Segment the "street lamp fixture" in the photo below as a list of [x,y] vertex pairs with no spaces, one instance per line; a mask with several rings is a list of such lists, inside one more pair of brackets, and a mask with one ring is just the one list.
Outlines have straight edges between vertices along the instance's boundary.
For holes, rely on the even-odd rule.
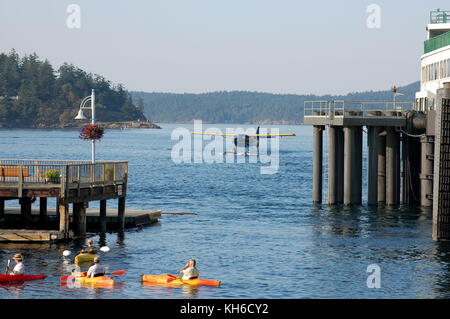
[[[81,101],[80,106],[79,112],[75,118],[75,120],[85,120],[88,118],[83,114],[83,109],[90,109],[91,111],[91,124],[95,126],[95,96],[94,89],[92,89],[92,91],[91,95],[86,97]],[[95,163],[95,140],[92,140],[92,163]],[[91,106],[85,106],[85,104],[90,101],[91,102]]]

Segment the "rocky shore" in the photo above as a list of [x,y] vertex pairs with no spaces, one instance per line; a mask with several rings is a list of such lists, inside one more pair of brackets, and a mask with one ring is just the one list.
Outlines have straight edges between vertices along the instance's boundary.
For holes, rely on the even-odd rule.
[[[156,129],[161,129],[161,127],[151,122],[139,121],[126,121],[122,122],[97,122],[96,125],[98,125],[107,129],[114,129],[133,128]],[[69,123],[71,124],[66,124],[59,128],[80,128],[86,125],[86,123]]]

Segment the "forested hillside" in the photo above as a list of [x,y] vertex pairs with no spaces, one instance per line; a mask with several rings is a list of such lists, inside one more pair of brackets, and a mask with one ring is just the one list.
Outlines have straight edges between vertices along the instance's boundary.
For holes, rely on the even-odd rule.
[[40,60],[36,54],[27,55],[21,58],[14,50],[7,54],[0,53],[0,127],[61,127],[73,125],[82,99],[91,94],[91,90],[95,88],[96,98],[96,117],[98,121],[108,122],[115,121],[131,121],[145,118],[143,110],[135,106],[129,94],[122,85],[115,85],[101,76],[88,73],[70,64],[64,64],[56,71],[47,60]]
[[[356,100],[392,100],[392,93],[388,87],[386,91],[374,91],[354,93],[350,93],[344,96],[335,96],[327,95],[323,96],[309,95],[276,94],[240,91],[224,92],[218,92],[199,94],[148,93],[144,92],[130,92],[134,100],[138,99],[140,104],[144,105],[145,112],[150,121],[159,123],[180,122],[190,122],[195,119],[200,119],[208,123],[298,123],[302,121],[304,100],[324,100],[333,99]],[[415,94],[419,89],[419,81],[403,87],[399,87],[398,92],[405,95],[397,98],[400,101],[414,101]]]

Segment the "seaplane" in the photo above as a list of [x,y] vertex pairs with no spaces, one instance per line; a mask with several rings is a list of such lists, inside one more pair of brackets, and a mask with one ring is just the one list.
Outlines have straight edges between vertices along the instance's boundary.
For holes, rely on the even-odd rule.
[[[250,146],[256,146],[259,153],[259,142],[261,138],[268,138],[296,136],[297,135],[293,133],[277,134],[260,134],[260,128],[259,125],[256,131],[256,134],[237,134],[215,133],[192,132],[193,135],[206,135],[215,136],[232,137],[234,145],[234,152],[228,152],[222,153],[225,155],[229,153],[237,155],[250,156],[257,156],[258,154],[253,154],[249,152]],[[245,147],[245,152],[237,152],[237,146]]]

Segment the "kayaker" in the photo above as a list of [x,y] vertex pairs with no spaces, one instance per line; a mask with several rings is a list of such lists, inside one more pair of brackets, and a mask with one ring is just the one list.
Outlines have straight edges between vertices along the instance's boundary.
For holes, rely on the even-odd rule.
[[182,280],[184,280],[195,279],[199,277],[199,272],[197,268],[196,267],[196,260],[194,259],[190,259],[183,269],[179,271],[182,275],[183,274]]
[[89,246],[85,249],[81,250],[80,254],[81,253],[97,254],[95,253],[97,253],[97,249],[93,246],[93,240],[89,239],[87,242],[87,246]]
[[94,258],[94,265],[89,268],[87,273],[86,276],[86,277],[91,278],[105,275],[105,270],[103,266],[101,265],[100,264],[100,259],[98,256]]
[[9,267],[7,267],[7,273],[8,271],[10,275],[23,275],[25,270],[25,268],[23,262],[23,256],[20,254],[16,254],[13,256],[13,260],[17,263],[16,264],[11,273]]

